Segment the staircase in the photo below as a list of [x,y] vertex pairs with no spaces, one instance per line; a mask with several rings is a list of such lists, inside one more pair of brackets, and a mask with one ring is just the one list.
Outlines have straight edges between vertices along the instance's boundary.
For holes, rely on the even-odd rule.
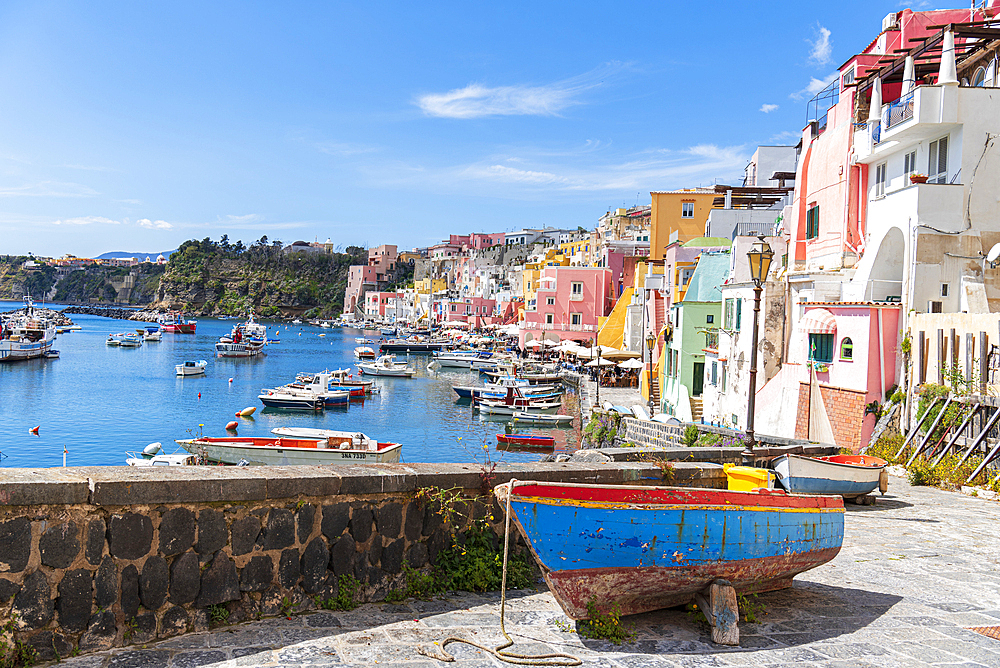
[[658,379],[654,379],[652,384],[651,397],[654,406],[658,411],[660,404],[660,389]]
[[693,423],[697,423],[702,421],[703,413],[703,404],[701,396],[695,397],[689,397]]

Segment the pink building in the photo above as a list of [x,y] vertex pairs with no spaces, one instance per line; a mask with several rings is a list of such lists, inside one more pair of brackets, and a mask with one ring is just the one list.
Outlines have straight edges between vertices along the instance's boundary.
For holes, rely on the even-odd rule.
[[496,310],[496,300],[477,297],[467,297],[458,299],[436,301],[434,308],[434,317],[437,322],[467,322],[476,327],[492,323]]
[[364,299],[365,306],[364,310],[367,317],[374,318],[382,318],[386,316],[387,308],[393,308],[395,305],[395,300],[403,297],[403,293],[395,292],[383,292],[373,291],[365,294]]
[[520,326],[519,344],[522,348],[528,341],[538,339],[588,341],[597,337],[599,318],[607,316],[613,307],[614,299],[611,283],[612,271],[608,268],[553,266],[543,268],[539,279],[534,310],[526,310]]
[[349,268],[348,277],[348,284],[345,292],[344,313],[354,313],[356,309],[364,304],[364,296],[367,291],[376,289],[378,284],[377,277],[377,267],[366,265],[354,265]]
[[376,268],[376,281],[380,283],[391,281],[395,271],[396,262],[398,257],[397,246],[393,245],[382,245],[374,249],[369,249],[368,254],[368,266]]

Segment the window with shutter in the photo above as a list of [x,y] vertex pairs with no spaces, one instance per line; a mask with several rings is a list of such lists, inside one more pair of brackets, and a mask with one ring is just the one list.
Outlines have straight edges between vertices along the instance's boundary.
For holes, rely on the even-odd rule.
[[947,179],[948,137],[943,137],[929,144],[928,164],[928,182],[933,183],[946,183]]
[[886,177],[886,171],[887,163],[881,163],[876,166],[875,191],[874,193],[876,198],[880,198],[885,195]]
[[817,205],[808,209],[806,223],[806,239],[812,239],[819,236],[819,206]]

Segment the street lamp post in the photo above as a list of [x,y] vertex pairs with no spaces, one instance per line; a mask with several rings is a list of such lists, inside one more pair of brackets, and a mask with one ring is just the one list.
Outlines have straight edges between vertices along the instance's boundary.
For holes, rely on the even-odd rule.
[[596,380],[596,406],[600,407],[600,395],[601,373],[601,361],[600,346],[595,341],[595,346],[597,351]]
[[755,444],[754,433],[754,418],[756,383],[759,315],[762,285],[766,278],[773,256],[773,251],[761,235],[748,252],[748,256],[751,278],[754,284],[754,302],[752,340],[752,346],[750,360],[748,409],[746,434],[748,438],[747,447],[751,452]]
[[646,337],[646,345],[649,357],[648,358],[649,365],[647,370],[648,390],[648,404],[650,416],[652,416],[654,411],[653,391],[652,368],[653,367],[652,352],[656,342],[656,338],[650,330]]

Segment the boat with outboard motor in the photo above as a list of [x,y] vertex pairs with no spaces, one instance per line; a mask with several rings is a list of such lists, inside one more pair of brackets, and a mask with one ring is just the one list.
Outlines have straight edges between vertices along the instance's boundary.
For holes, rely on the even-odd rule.
[[38,313],[30,296],[24,296],[24,312],[11,315],[0,318],[0,361],[16,361],[44,357],[50,350],[57,336],[56,325]]
[[272,465],[310,465],[343,464],[374,462],[399,462],[401,444],[376,442],[363,434],[331,431],[328,435],[314,435],[307,437],[243,437],[235,436],[186,439],[176,441],[181,447],[207,461],[219,462],[227,464]]

